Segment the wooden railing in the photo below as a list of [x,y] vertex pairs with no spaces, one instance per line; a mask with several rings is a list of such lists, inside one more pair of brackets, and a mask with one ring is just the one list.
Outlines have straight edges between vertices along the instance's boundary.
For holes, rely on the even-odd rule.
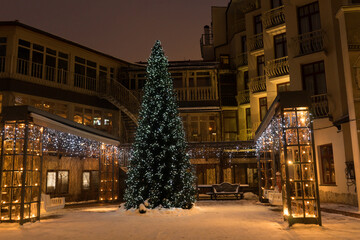
[[123,111],[136,123],[140,106],[140,103],[136,96],[135,96],[124,86],[118,82],[112,79],[106,79],[106,81],[100,81],[99,89],[99,93],[101,97],[106,99],[111,102],[116,106]]
[[266,77],[264,74],[263,76],[259,76],[252,78],[249,84],[249,88],[251,93],[253,94],[254,93],[266,91]]
[[236,56],[236,63],[237,67],[246,66],[248,65],[248,59],[247,52],[243,52]]
[[108,79],[104,78],[102,79],[98,76],[94,78],[70,72],[66,70],[55,68],[27,60],[14,57],[0,57],[0,78],[11,78],[50,87],[71,91],[82,94],[99,96],[108,100],[120,109],[124,111],[132,120],[137,121],[138,112],[140,104],[138,98],[133,95],[128,89],[113,79]]
[[324,40],[325,32],[322,30],[318,30],[316,31],[310,32],[299,35],[295,38],[296,48],[296,55],[305,55],[324,50]]
[[195,88],[176,88],[175,91],[177,95],[178,99],[178,101],[209,101],[218,100],[217,92],[215,88],[213,87],[197,87]]
[[243,141],[249,141],[253,139],[253,135],[252,130],[251,128],[247,129],[241,129],[240,132],[240,137],[239,137],[240,139],[238,140]]
[[311,96],[312,108],[313,117],[316,118],[321,118],[328,117],[329,115],[329,109],[328,98],[327,94],[318,94],[320,95],[315,95]]
[[267,62],[266,67],[266,73],[269,78],[272,78],[289,74],[289,67],[288,56],[287,56],[280,58],[271,60]]
[[263,24],[266,29],[269,28],[280,25],[284,23],[285,23],[285,17],[283,9],[283,5],[279,7],[275,8],[268,11],[263,15]]
[[250,95],[249,90],[242,90],[240,91],[239,91],[237,96],[238,104],[241,105],[247,104],[250,103]]
[[254,35],[250,37],[248,41],[249,41],[249,45],[250,51],[254,51],[259,49],[263,49],[264,46],[263,41],[263,33],[259,33],[261,34]]

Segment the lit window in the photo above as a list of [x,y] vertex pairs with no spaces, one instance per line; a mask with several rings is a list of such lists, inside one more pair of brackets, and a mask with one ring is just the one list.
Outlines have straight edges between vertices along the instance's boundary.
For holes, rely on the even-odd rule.
[[83,172],[82,185],[83,190],[89,190],[90,188],[90,172],[86,171],[88,172]]

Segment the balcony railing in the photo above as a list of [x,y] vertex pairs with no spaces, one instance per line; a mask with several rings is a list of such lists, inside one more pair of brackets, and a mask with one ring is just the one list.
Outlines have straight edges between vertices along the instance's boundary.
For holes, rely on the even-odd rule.
[[248,141],[253,140],[253,136],[252,129],[250,128],[248,129],[241,129],[240,131],[240,135],[239,140],[242,141]]
[[287,75],[289,74],[289,67],[288,56],[287,56],[280,58],[271,60],[267,62],[266,67],[266,73],[269,78],[272,78]]
[[197,87],[195,88],[176,88],[175,91],[177,95],[178,99],[178,101],[209,101],[218,100],[217,92],[215,88],[213,87]]
[[94,77],[88,77],[83,75],[72,73],[66,70],[55,68],[23,59],[18,58],[14,57],[0,57],[0,78],[9,78],[41,85],[74,92],[82,94],[99,96],[105,98],[116,106],[117,106],[126,113],[136,122],[138,111],[140,105],[138,99],[124,86],[112,79],[102,78],[98,76]]
[[250,102],[250,95],[249,90],[241,90],[243,91],[239,91],[238,94],[237,98],[239,106],[240,105],[249,104]]
[[249,41],[249,43],[250,51],[254,51],[256,50],[263,49],[264,46],[263,41],[263,35],[261,32],[260,34],[254,35],[250,37],[248,41]]
[[252,78],[249,84],[249,87],[250,91],[252,94],[255,93],[266,91],[266,76],[262,75],[264,76],[260,76]]
[[327,94],[318,94],[320,95],[315,95],[311,96],[312,107],[312,111],[314,116],[314,118],[324,118],[329,116],[329,110],[328,99]]
[[246,52],[243,52],[236,56],[236,65],[240,67],[243,66],[247,66],[248,64],[248,57]]
[[283,24],[284,22],[285,24],[285,17],[283,9],[283,6],[280,6],[280,7],[272,9],[264,14],[263,20],[263,24],[266,29]]
[[322,30],[318,30],[316,31],[310,32],[299,35],[295,38],[296,48],[296,54],[299,55],[303,55],[310,54],[316,52],[318,52],[324,50],[324,40],[325,32]]

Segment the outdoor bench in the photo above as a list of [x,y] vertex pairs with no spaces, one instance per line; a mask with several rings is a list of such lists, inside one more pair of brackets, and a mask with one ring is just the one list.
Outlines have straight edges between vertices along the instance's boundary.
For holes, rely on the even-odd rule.
[[212,196],[214,196],[215,200],[216,200],[218,196],[223,195],[233,195],[237,198],[235,199],[242,199],[244,193],[239,191],[240,190],[240,186],[237,184],[232,184],[224,182],[224,183],[212,185],[213,191],[212,195],[208,193],[212,200]]

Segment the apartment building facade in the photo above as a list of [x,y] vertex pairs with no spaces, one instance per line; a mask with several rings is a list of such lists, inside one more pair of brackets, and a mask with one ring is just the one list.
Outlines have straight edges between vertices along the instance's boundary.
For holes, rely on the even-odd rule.
[[[209,43],[201,42],[202,51],[204,59],[209,60],[225,61],[229,63],[229,70],[234,76],[238,90],[237,99],[238,103],[239,139],[245,140],[253,138],[262,121],[269,116],[268,110],[280,92],[287,91],[305,91],[310,95],[314,140],[314,155],[317,165],[320,199],[326,202],[340,202],[354,205],[358,205],[358,199],[355,181],[354,160],[356,159],[354,151],[356,144],[352,139],[351,121],[349,103],[345,85],[348,78],[345,73],[344,64],[344,45],[341,40],[340,27],[336,14],[344,6],[356,7],[357,1],[314,1],[297,0],[293,1],[269,0],[254,1],[248,0],[229,1],[228,7],[212,7],[212,28],[203,34],[209,34],[213,40]],[[274,180],[279,169],[275,169],[269,177]],[[266,188],[275,188],[274,181]],[[346,27],[342,27],[342,33],[348,31]],[[350,52],[356,52],[354,48]]]

